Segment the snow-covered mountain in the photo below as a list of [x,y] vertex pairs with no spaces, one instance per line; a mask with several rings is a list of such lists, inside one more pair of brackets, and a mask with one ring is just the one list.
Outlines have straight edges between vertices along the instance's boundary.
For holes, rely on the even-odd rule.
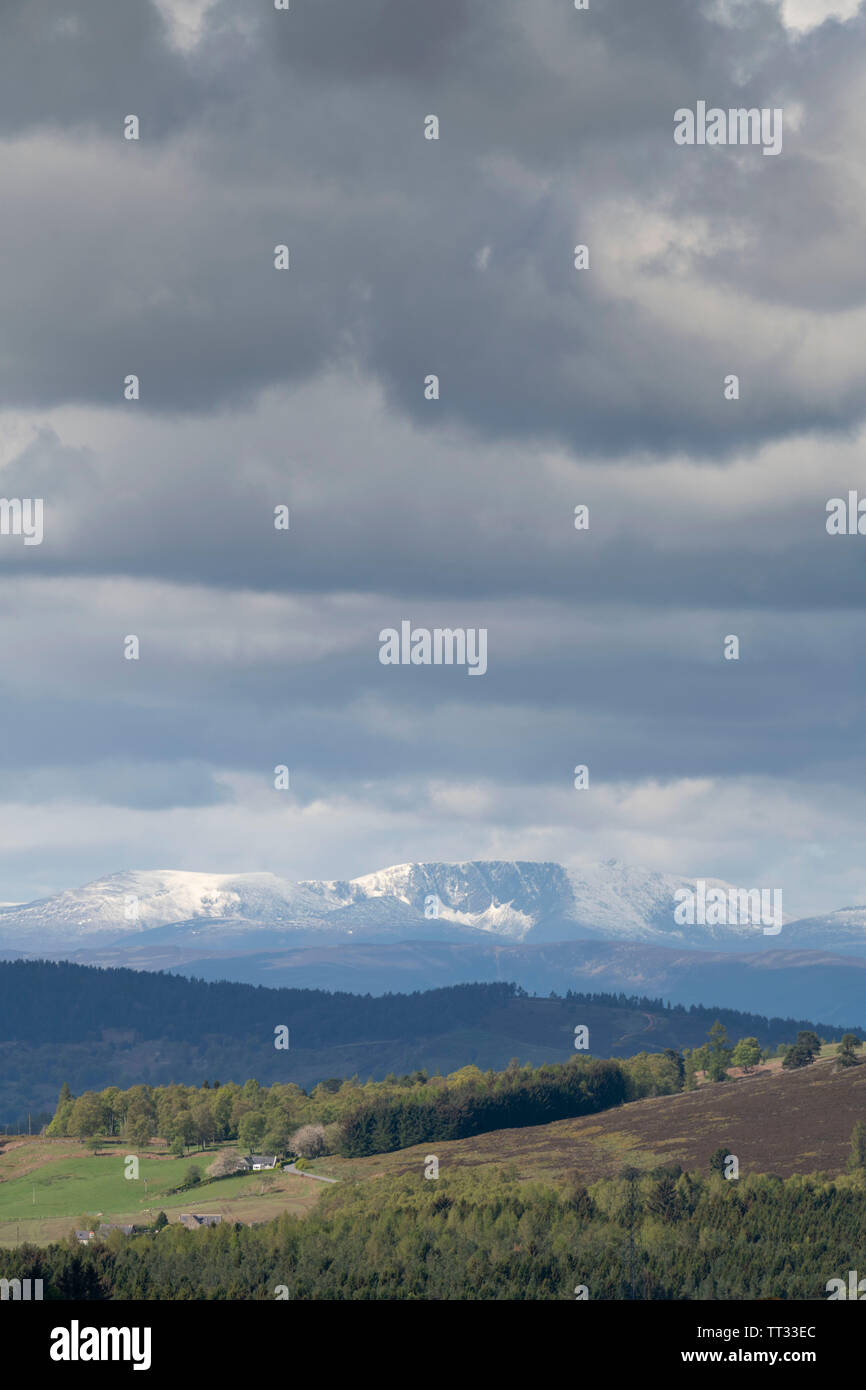
[[783,934],[785,938],[784,945],[792,950],[820,946],[839,952],[866,953],[866,906],[852,906],[841,908],[828,914],[796,920],[785,927]]
[[[162,870],[123,872],[36,902],[0,907],[0,948],[27,951],[76,951],[110,944],[137,948],[147,941],[246,950],[315,943],[497,939],[512,943],[599,939],[726,949],[769,944],[757,925],[679,925],[674,917],[677,890],[695,890],[695,880],[633,867],[611,860],[568,867],[549,862],[489,861],[402,864],[347,881],[291,881],[270,873],[220,874]],[[718,880],[706,880],[707,888],[731,888]],[[863,910],[862,936],[866,942],[866,914]]]

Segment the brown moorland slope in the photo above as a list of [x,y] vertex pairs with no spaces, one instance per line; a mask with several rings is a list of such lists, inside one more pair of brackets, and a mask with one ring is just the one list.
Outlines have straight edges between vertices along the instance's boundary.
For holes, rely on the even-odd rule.
[[500,1130],[464,1140],[432,1143],[363,1159],[324,1158],[313,1165],[316,1171],[336,1177],[370,1177],[386,1173],[422,1171],[426,1154],[437,1155],[442,1173],[450,1168],[515,1163],[521,1176],[561,1180],[578,1174],[584,1182],[615,1176],[625,1164],[648,1169],[664,1163],[678,1163],[687,1170],[707,1172],[710,1155],[722,1145],[738,1157],[741,1177],[749,1173],[773,1173],[782,1177],[820,1172],[834,1176],[845,1173],[852,1129],[858,1120],[866,1121],[866,1064],[836,1073],[829,1058],[797,1071],[768,1070],[680,1094],[641,1100],[595,1115],[528,1128]]

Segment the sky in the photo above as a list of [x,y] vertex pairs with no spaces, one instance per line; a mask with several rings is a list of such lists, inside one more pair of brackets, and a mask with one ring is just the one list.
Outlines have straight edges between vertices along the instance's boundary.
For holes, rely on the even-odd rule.
[[[866,486],[866,160],[866,9],[811,0],[592,0],[586,13],[555,0],[293,0],[285,13],[260,0],[64,0],[63,5],[4,0],[0,9],[0,495],[44,499],[43,543],[0,535],[0,717],[0,901],[25,901],[125,869],[164,868],[346,878],[407,860],[604,859],[783,890],[786,914],[804,915],[866,901],[865,537],[827,534],[826,502]],[[783,150],[676,145],[674,111],[697,104],[783,110]],[[488,669],[380,664],[380,630],[412,626],[487,629]],[[126,375],[139,376],[140,400],[124,399]],[[289,246],[289,270],[274,269],[275,246]],[[123,138],[127,115],[139,116],[140,139]],[[574,269],[575,245],[589,246],[589,268]],[[439,376],[439,400],[424,399],[427,375]],[[740,399],[724,398],[727,375],[739,376]],[[589,529],[575,530],[575,506],[589,507]],[[730,634],[740,638],[739,660],[722,656]],[[424,139],[427,116],[439,117],[439,140]],[[278,506],[290,507],[289,530],[273,526]],[[589,767],[589,787],[574,789],[576,765]]]

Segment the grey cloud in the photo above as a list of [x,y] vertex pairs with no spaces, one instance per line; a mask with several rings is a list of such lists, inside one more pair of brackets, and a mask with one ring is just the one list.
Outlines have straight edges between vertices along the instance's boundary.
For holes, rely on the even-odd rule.
[[36,128],[64,128],[86,126],[119,133],[126,114],[145,114],[149,135],[159,136],[176,127],[196,108],[200,110],[204,97],[201,67],[193,68],[167,44],[167,29],[156,7],[147,0],[130,4],[111,0],[68,0],[34,4],[31,0],[4,0],[0,23],[0,134],[18,133]]
[[[0,820],[44,816],[43,855],[23,833],[2,859],[9,882],[62,884],[147,861],[346,875],[398,858],[502,852],[554,858],[574,837],[670,855],[669,867],[737,876],[735,867],[706,861],[713,807],[729,827],[743,785],[783,823],[720,834],[715,854],[785,863],[808,837],[833,843],[822,870],[828,908],[840,870],[835,798],[855,822],[862,775],[861,539],[826,536],[823,504],[859,482],[855,427],[864,415],[862,232],[866,209],[858,168],[864,15],[793,42],[771,3],[734,7],[724,24],[696,0],[606,1],[579,15],[565,1],[297,0],[289,14],[219,2],[190,53],[175,52],[153,6],[96,0],[63,8],[7,3],[0,21],[0,148],[4,169],[3,259],[0,268],[0,409],[34,437],[15,453],[4,439],[3,495],[45,496],[46,538],[39,548],[0,538],[0,693],[10,741],[0,788]],[[784,155],[674,147],[673,110],[701,98],[724,105],[785,106]],[[489,628],[489,674],[381,667],[377,631],[402,620]],[[707,784],[708,810],[697,849],[687,812],[657,828],[684,780]],[[588,762],[600,799],[583,802],[569,784],[575,763]],[[142,115],[142,142],[122,142],[119,123],[129,110]],[[292,796],[274,801],[273,766],[292,767]],[[142,401],[120,402],[126,373],[141,376]],[[572,246],[590,242],[591,271],[572,270]],[[141,635],[142,661],[123,662],[121,639]],[[720,657],[728,631],[744,642],[739,664]],[[740,374],[742,400],[722,401],[722,377]],[[639,809],[611,811],[617,787],[631,788]],[[291,272],[271,268],[275,243],[290,244]],[[591,505],[591,531],[574,533],[575,503]],[[274,532],[273,506],[291,506],[291,532]],[[442,119],[439,144],[421,138],[426,113]],[[442,400],[424,402],[423,378],[440,374]],[[26,58],[40,41],[38,81]]]
[[[856,738],[861,706],[862,659],[857,640],[859,616],[798,614],[780,622],[777,615],[672,611],[652,617],[633,608],[507,602],[413,603],[389,595],[356,602],[342,621],[327,600],[262,609],[253,596],[227,604],[162,587],[134,595],[142,660],[126,663],[121,654],[122,617],[130,604],[77,581],[74,594],[52,612],[45,589],[23,586],[16,611],[0,619],[0,641],[18,631],[15,671],[4,675],[4,708],[17,737],[6,758],[10,769],[46,768],[61,788],[67,767],[73,791],[92,776],[96,796],[108,796],[105,766],[154,764],[154,777],[130,781],[129,805],[173,795],[177,804],[210,804],[221,771],[245,772],[266,790],[278,762],[293,768],[295,793],[307,802],[362,781],[431,776],[567,786],[575,763],[586,761],[599,781],[768,774],[808,783],[862,781],[866,760]],[[378,661],[380,629],[407,617],[418,626],[486,626],[489,670],[480,680],[457,668],[384,668]],[[739,635],[742,647],[739,662],[723,661],[721,644],[729,632]],[[43,689],[46,656],[64,678],[58,690]],[[111,774],[114,795],[124,796],[123,776]],[[331,632],[331,649],[321,650],[321,631]]]
[[[0,774],[0,801],[30,804],[61,801],[120,806],[143,810],[211,806],[232,800],[231,790],[224,784],[217,781],[208,769],[181,756],[174,762],[115,760],[99,760],[105,745],[95,738],[88,740],[90,747],[77,747],[73,753],[78,762],[68,763],[70,748],[62,745],[62,736],[74,728],[69,720],[70,708],[61,706],[59,736],[52,740],[54,747],[47,746],[44,736],[27,744],[24,766],[7,766]],[[84,723],[92,725],[93,707]]]
[[[672,109],[697,94],[763,105],[807,96],[810,113],[838,72],[847,91],[857,84],[849,27],[794,46],[771,5],[756,6],[736,25],[715,25],[692,0],[670,0],[650,8],[614,3],[582,16],[561,6],[543,8],[530,28],[521,6],[334,5],[271,13],[232,51],[225,42],[228,9],[211,10],[203,43],[183,60],[160,43],[156,18],[145,21],[160,62],[189,70],[195,115],[167,145],[79,144],[72,157],[33,146],[26,167],[43,165],[44,181],[15,196],[23,174],[10,154],[8,246],[17,270],[0,297],[8,357],[6,402],[117,401],[126,371],[142,376],[142,411],[201,411],[248,401],[262,386],[308,378],[335,360],[357,360],[386,384],[392,404],[418,422],[427,419],[420,385],[429,370],[442,374],[441,421],[465,422],[488,438],[547,438],[601,453],[682,448],[710,457],[807,429],[844,429],[862,416],[863,376],[849,354],[838,382],[792,374],[791,325],[771,314],[736,334],[695,296],[688,334],[623,288],[603,237],[592,245],[594,270],[580,275],[571,268],[571,249],[611,195],[641,198],[649,218],[661,200],[674,218],[701,210],[735,233],[745,221],[751,245],[738,263],[727,249],[701,253],[706,279],[752,296],[752,305],[840,307],[841,283],[833,254],[849,189],[808,122],[777,160],[762,159],[758,151],[677,150],[672,141]],[[778,225],[776,209],[788,197],[795,209],[817,199],[830,210],[820,224],[797,218],[803,245],[786,273],[775,269],[792,232]],[[444,126],[438,146],[421,138],[422,106],[440,106]],[[735,368],[743,379],[742,399],[733,410],[722,398],[722,377]],[[283,239],[291,246],[294,268],[283,276],[272,269],[273,246]],[[425,63],[435,81],[421,106],[416,92]],[[821,353],[816,324],[808,326],[802,352]],[[64,206],[63,255],[57,257],[57,200]],[[501,158],[514,166],[511,183],[494,172]],[[474,257],[490,245],[489,269],[479,273]],[[797,269],[812,266],[808,293]]]
[[[643,483],[641,464],[617,472],[594,461],[582,463],[510,442],[498,448],[455,430],[415,430],[388,413],[370,385],[336,373],[288,396],[263,400],[254,412],[174,423],[139,421],[125,411],[93,420],[89,431],[78,422],[46,424],[2,470],[3,495],[45,498],[45,538],[38,548],[11,537],[0,540],[0,568],[26,576],[121,575],[187,584],[300,595],[395,592],[409,599],[535,597],[593,605],[617,602],[727,610],[859,609],[863,604],[862,565],[857,538],[827,536],[826,501],[858,486],[859,445],[813,438],[730,467],[711,481],[683,488],[684,465],[669,464]],[[579,502],[590,507],[590,531],[576,533],[573,512]],[[274,530],[274,507],[290,506],[290,530]]]

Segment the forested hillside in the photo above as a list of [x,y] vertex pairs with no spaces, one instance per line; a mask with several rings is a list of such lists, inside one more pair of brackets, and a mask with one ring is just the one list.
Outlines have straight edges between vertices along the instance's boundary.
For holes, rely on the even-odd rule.
[[[764,1047],[791,1041],[799,1029],[815,1026],[828,1040],[840,1037],[845,1029],[804,1020],[769,1018],[713,1007],[665,1006],[663,999],[621,995],[569,993],[561,998],[535,998],[509,982],[463,985],[404,995],[370,996],[197,981],[169,975],[59,963],[0,961],[0,1124],[26,1124],[53,1110],[63,1082],[75,1092],[181,1082],[198,1086],[206,1079],[242,1082],[253,1075],[261,1084],[289,1082],[308,1088],[329,1077],[383,1078],[390,1073],[453,1071],[467,1064],[502,1070],[513,1057],[537,1065],[573,1056],[575,1026],[589,1028],[588,1051],[598,1058],[700,1046],[717,1018],[736,1036],[754,1035]],[[288,1050],[274,1047],[278,1028],[288,1029]]]
[[258,1229],[232,1224],[191,1232],[178,1225],[129,1239],[118,1237],[83,1248],[71,1240],[42,1249],[31,1246],[0,1252],[0,1277],[43,1278],[46,1299],[392,1300],[757,1299],[826,1299],[828,1282],[866,1268],[866,1188],[852,1180],[828,1184],[805,1179],[747,1178],[738,1183],[679,1173],[676,1168],[584,1186],[577,1180],[565,1191],[537,1183],[522,1183],[508,1170],[461,1173],[426,1182],[422,1174],[330,1189],[313,1212],[302,1218],[286,1216]]

